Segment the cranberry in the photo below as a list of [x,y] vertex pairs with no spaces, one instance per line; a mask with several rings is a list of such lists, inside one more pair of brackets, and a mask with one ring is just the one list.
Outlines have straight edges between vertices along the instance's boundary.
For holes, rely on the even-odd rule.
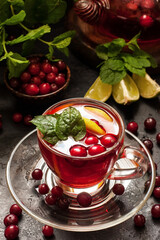
[[160,218],[160,204],[156,204],[154,205],[153,205],[151,209],[151,213],[153,218]]
[[36,56],[31,56],[33,57],[29,57],[28,59],[30,62],[31,63],[39,63],[40,61],[40,57]]
[[153,193],[154,197],[159,199],[160,197],[160,187],[155,187]]
[[48,193],[49,192],[49,188],[47,184],[45,183],[41,184],[40,184],[38,188],[39,192],[39,193],[43,195]]
[[30,122],[33,118],[30,114],[29,114],[25,116],[24,117],[23,121],[26,126],[29,126],[33,124]]
[[44,73],[48,73],[52,72],[52,67],[50,63],[48,62],[44,62],[42,65],[42,70]]
[[27,85],[25,89],[25,93],[28,95],[33,96],[37,95],[39,92],[39,88],[36,84],[32,83],[31,83]]
[[56,77],[56,74],[52,72],[50,74],[49,72],[46,76],[46,81],[50,83],[53,83]]
[[154,118],[150,117],[148,118],[144,121],[144,125],[146,130],[154,130],[156,126],[156,120]]
[[149,27],[153,24],[153,20],[152,17],[151,17],[148,15],[145,14],[141,16],[139,20],[140,21],[140,25],[143,27]]
[[83,157],[87,156],[87,151],[85,147],[86,146],[79,145],[75,145],[70,148],[70,152],[71,156],[76,156]]
[[18,113],[14,113],[12,117],[13,121],[16,123],[18,123],[22,121],[23,117],[21,113],[17,112]]
[[77,198],[77,202],[78,202],[80,206],[85,207],[89,207],[90,206],[92,202],[92,198],[90,194],[86,192],[82,192],[78,194]]
[[10,208],[10,212],[11,214],[15,214],[16,216],[20,216],[22,214],[22,210],[17,204],[13,204]]
[[41,94],[44,95],[42,94],[47,94],[51,92],[51,87],[49,83],[43,83],[41,84],[40,84],[39,88],[40,94]]
[[62,197],[63,193],[63,189],[62,188],[58,186],[54,186],[51,190],[51,194],[54,196],[58,197],[58,198]]
[[5,233],[4,234],[7,239],[8,240],[13,240],[17,238],[19,233],[19,229],[17,225],[9,225],[11,226],[7,226],[6,230],[5,228]]
[[2,128],[2,121],[0,121],[0,131]]
[[144,8],[150,9],[154,7],[154,0],[142,0],[141,3],[141,7]]
[[65,65],[64,61],[58,61],[56,64],[56,65],[60,71],[64,71],[66,68],[66,63]]
[[[23,83],[22,85],[21,83],[21,88],[22,92],[26,93],[25,92],[25,90],[28,84],[27,83]],[[20,92],[20,89],[19,90]]]
[[160,187],[160,176],[156,176],[155,181],[155,185],[156,187]]
[[14,214],[10,214],[8,215],[4,218],[4,222],[5,226],[13,225],[17,225],[18,223],[18,217]]
[[159,132],[156,136],[156,138],[157,144],[160,144],[160,134]]
[[53,83],[49,86],[51,86],[51,92],[54,92],[58,90],[58,86],[54,83]]
[[136,134],[138,129],[138,124],[134,121],[133,121],[129,123],[128,122],[127,129],[128,130],[134,134]]
[[114,194],[118,195],[122,195],[124,193],[125,189],[123,185],[121,184],[116,184],[112,187],[114,188],[112,189]]
[[54,230],[53,232],[53,227],[46,225],[42,227],[42,233],[43,233],[45,237],[49,237],[53,236]]
[[52,65],[52,72],[56,74],[57,75],[59,71],[58,72],[58,68],[54,65]]
[[64,73],[60,73],[57,75],[64,77],[65,79],[65,74]]
[[17,89],[19,86],[19,82],[17,78],[11,78],[9,81],[10,85],[13,89]]
[[20,77],[21,81],[24,83],[28,83],[29,82],[31,78],[31,74],[28,72],[26,71],[22,73]]
[[105,147],[99,144],[96,144],[94,145],[90,147],[89,146],[88,153],[93,156],[94,155],[100,154],[101,153],[105,151],[107,149]]
[[146,147],[149,151],[151,151],[153,147],[153,144],[151,140],[150,139],[147,139],[143,140],[143,142]]
[[98,138],[95,136],[90,136],[86,138],[85,142],[87,145],[96,144],[98,143]]
[[59,208],[64,209],[62,210],[67,210],[69,207],[70,202],[69,201],[67,198],[63,197],[62,196],[59,200],[58,198],[58,204]]
[[37,180],[41,180],[43,175],[43,173],[41,169],[34,169],[34,172],[33,170],[32,175],[33,179]]
[[39,75],[40,79],[44,80],[46,76],[46,74],[42,71],[40,71]]
[[117,137],[116,139],[115,135],[111,134],[107,134],[105,135],[100,138],[101,144],[108,148],[113,146],[117,141]]
[[51,193],[47,195],[45,199],[45,202],[49,205],[54,205],[56,203],[57,199],[57,197],[52,195]]
[[137,10],[138,7],[137,4],[131,1],[132,2],[128,2],[126,6],[127,6],[128,9],[133,11]]
[[134,218],[134,222],[137,227],[143,227],[145,224],[145,217],[141,214],[137,214]]
[[147,192],[150,186],[151,181],[149,180],[148,179],[145,183],[144,187],[145,187],[144,191],[145,189],[145,192]]
[[29,71],[31,75],[38,75],[40,72],[40,64],[38,63],[31,63],[29,66],[28,71]]
[[59,87],[60,87],[64,85],[66,81],[64,77],[60,75],[58,75],[57,77],[56,75],[55,82]]
[[38,86],[42,83],[41,78],[38,76],[33,76],[31,80],[31,83],[33,83],[37,85]]

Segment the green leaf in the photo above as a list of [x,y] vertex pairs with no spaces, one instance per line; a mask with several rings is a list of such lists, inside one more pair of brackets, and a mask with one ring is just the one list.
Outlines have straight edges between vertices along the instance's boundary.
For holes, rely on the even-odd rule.
[[10,9],[10,5],[7,0],[0,0],[0,23],[4,22],[4,21],[12,16]]
[[27,40],[29,41],[25,41],[22,46],[22,56],[29,56],[32,52],[35,44],[35,40]]
[[81,139],[85,136],[86,132],[86,129],[84,121],[81,116],[80,112],[75,108],[71,107],[68,107],[68,108],[64,110],[58,118],[57,121],[56,129],[56,133],[59,139],[64,140],[65,140],[69,137],[67,136],[71,136],[77,141]]
[[24,11],[22,9],[18,14],[14,15],[11,17],[7,19],[3,22],[0,24],[1,26],[6,25],[15,25],[23,21],[26,15]]
[[10,53],[7,56],[7,64],[9,72],[9,79],[13,77],[19,77],[22,72],[28,67],[29,63],[29,61],[28,60],[17,53],[8,52]]
[[97,56],[101,59],[106,60],[108,59],[108,49],[102,45],[98,45],[96,48],[96,52]]
[[7,0],[10,4],[11,5],[14,7],[14,10],[16,13],[20,11],[20,10],[24,10],[24,1],[22,0]]
[[118,55],[126,44],[125,40],[121,38],[117,38],[119,39],[114,39],[110,44],[108,47],[108,56],[110,57],[114,57]]
[[75,31],[68,31],[64,33],[63,33],[58,36],[55,37],[52,42],[52,45],[58,48],[58,49],[60,48],[64,48],[68,47],[70,43],[72,38],[75,34]]
[[136,68],[131,65],[127,63],[125,63],[125,67],[131,72],[141,76],[145,76],[146,72],[145,68]]
[[48,60],[53,61],[53,57],[54,49],[52,45],[48,45],[50,46],[48,48],[49,52],[50,53],[46,54],[47,59],[50,59]]
[[66,48],[59,48],[59,52],[60,51],[68,57],[69,57],[69,50],[66,46]]
[[138,45],[137,41],[140,36],[140,33],[139,33],[133,37],[127,44],[129,49],[130,49],[134,51],[135,49],[139,49],[139,45]]
[[105,64],[105,68],[109,68],[113,70],[121,71],[124,70],[124,62],[122,60],[111,58],[109,58],[106,62],[105,60],[104,66]]
[[22,35],[19,37],[11,41],[6,42],[7,44],[12,45],[16,44],[29,40],[34,40],[38,38],[39,38],[45,34],[50,32],[51,30],[51,29],[48,25],[44,25],[36,29],[32,30],[27,34],[26,35]]

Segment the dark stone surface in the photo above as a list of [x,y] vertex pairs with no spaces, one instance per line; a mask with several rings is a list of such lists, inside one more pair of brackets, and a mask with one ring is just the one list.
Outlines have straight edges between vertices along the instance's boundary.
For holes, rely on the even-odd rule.
[[[5,63],[1,63],[0,68],[0,113],[3,117],[3,129],[0,133],[0,239],[4,240],[4,228],[3,219],[8,213],[10,207],[14,202],[6,185],[5,172],[6,165],[10,155],[15,146],[21,138],[33,129],[33,127],[24,126],[23,123],[15,124],[12,120],[12,114],[15,112],[20,111],[24,114],[41,114],[45,108],[50,106],[53,102],[52,100],[45,105],[42,103],[35,106],[24,103],[19,99],[17,99],[9,93],[3,83],[3,75],[5,67]],[[152,205],[159,202],[152,197],[148,201],[145,206],[140,212],[146,216],[146,226],[142,229],[137,229],[134,227],[133,218],[132,218],[121,224],[109,229],[93,232],[84,233],[72,232],[67,232],[55,229],[55,236],[50,239],[65,240],[75,240],[73,239],[82,240],[101,240],[105,239],[116,240],[138,239],[143,240],[158,240],[160,235],[160,222],[152,219],[150,212]],[[121,114],[126,126],[129,121],[134,120],[139,124],[138,137],[141,139],[148,136],[153,142],[154,146],[153,151],[153,158],[158,166],[158,172],[160,175],[160,157],[159,159],[160,148],[156,143],[156,133],[160,131],[160,97],[150,100],[141,99],[129,106],[122,106],[115,103],[111,97],[107,103],[113,106]],[[65,60],[71,68],[71,81],[68,88],[62,97],[62,99],[73,97],[82,97],[96,78],[98,75],[98,71],[83,63],[83,59],[79,59],[71,53],[69,58]],[[41,232],[42,224],[33,219],[24,212],[19,224],[20,228],[19,240],[40,240],[44,239]],[[157,121],[157,125],[156,132],[150,133],[145,131],[143,123],[148,116],[153,116]]]

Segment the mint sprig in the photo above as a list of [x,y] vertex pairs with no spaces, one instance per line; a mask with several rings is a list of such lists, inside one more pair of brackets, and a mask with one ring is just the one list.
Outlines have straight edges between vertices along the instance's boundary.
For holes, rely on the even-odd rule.
[[81,140],[86,134],[86,127],[83,119],[80,113],[76,108],[72,107],[67,107],[61,114],[41,115],[37,116],[32,119],[31,121],[40,131],[43,135],[43,139],[53,145],[57,143],[60,140],[67,140],[69,136],[72,136],[75,140],[76,141]]
[[103,60],[105,60],[99,65],[100,67],[100,77],[102,81],[102,82],[107,83],[113,85],[119,82],[125,77],[127,73],[134,73],[141,76],[145,76],[147,67],[151,67],[156,68],[157,64],[155,60],[151,55],[140,49],[140,48],[137,41],[140,35],[141,34],[138,34],[132,38],[129,42],[127,42],[122,38],[118,38],[108,43],[102,44],[97,46],[96,49],[96,53],[99,58]]

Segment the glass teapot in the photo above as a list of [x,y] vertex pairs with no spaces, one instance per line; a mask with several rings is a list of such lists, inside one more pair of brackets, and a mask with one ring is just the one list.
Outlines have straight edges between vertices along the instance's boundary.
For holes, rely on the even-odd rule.
[[141,32],[139,43],[141,48],[154,56],[160,65],[160,0],[79,0],[73,2],[72,8],[69,14],[69,24],[78,31],[79,37],[86,46],[94,48],[98,44],[99,44],[111,41],[115,38],[119,38],[120,37],[129,40],[134,36],[140,32]]

